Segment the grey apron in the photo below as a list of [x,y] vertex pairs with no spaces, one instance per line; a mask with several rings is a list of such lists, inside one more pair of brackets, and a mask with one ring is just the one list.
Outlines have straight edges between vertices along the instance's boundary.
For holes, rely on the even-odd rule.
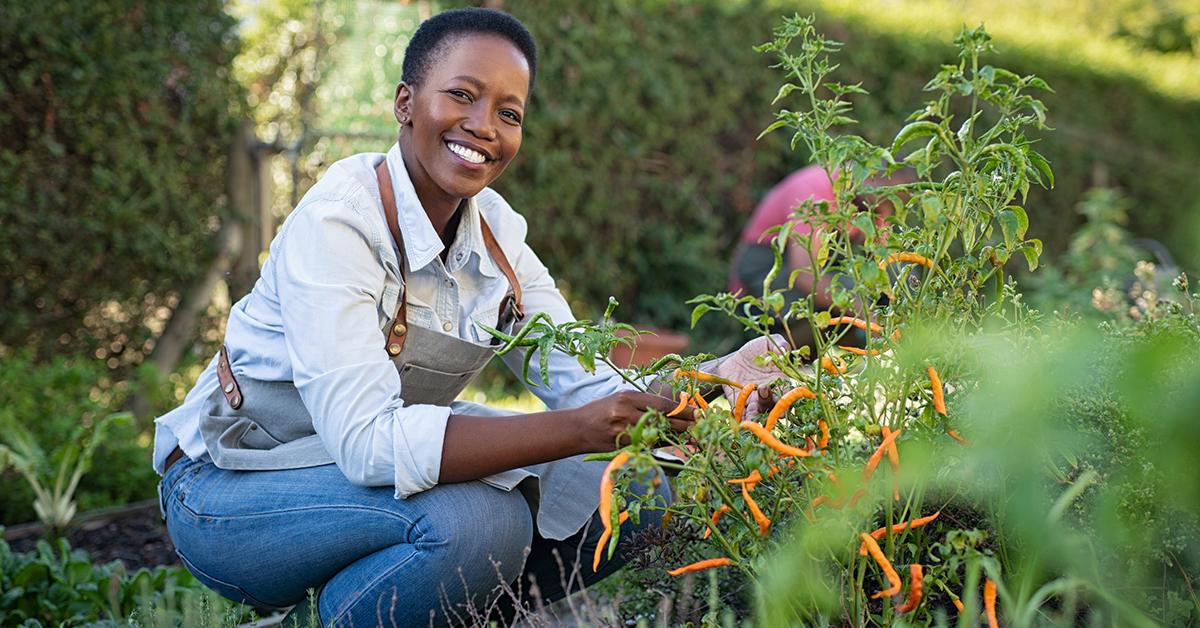
[[[220,386],[210,394],[200,421],[201,433],[215,466],[231,470],[280,470],[325,465],[334,462],[313,427],[313,421],[292,381],[260,381],[237,372],[222,346],[217,368]],[[448,334],[407,323],[406,295],[401,293],[396,316],[386,322],[382,330],[387,336],[386,348],[398,371],[405,403],[449,406],[453,414],[503,416],[513,414],[455,399],[492,358],[495,346],[479,345]],[[520,487],[536,515],[540,535],[561,541],[578,531],[597,509],[600,478],[606,463],[583,461],[581,456],[506,471],[481,479],[486,483],[504,491]],[[511,330],[513,323],[522,317],[519,286],[510,265],[480,214],[485,243],[494,260],[509,278],[511,289],[500,309],[499,328]],[[396,221],[397,210],[385,161],[376,168],[387,223],[401,255],[402,284],[404,276],[403,242]]]

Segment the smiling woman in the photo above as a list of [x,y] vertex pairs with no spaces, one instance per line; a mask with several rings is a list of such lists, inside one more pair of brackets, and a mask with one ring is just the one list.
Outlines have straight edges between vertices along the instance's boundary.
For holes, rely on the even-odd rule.
[[[557,557],[592,556],[602,532],[596,509],[604,462],[584,462],[581,455],[611,450],[648,409],[670,410],[674,399],[634,390],[607,366],[588,374],[567,354],[545,355],[551,385],[534,390],[550,410],[517,416],[455,398],[496,352],[496,344],[476,323],[514,333],[539,313],[563,323],[574,317],[546,268],[526,243],[526,221],[489,187],[517,154],[536,67],[536,47],[527,30],[511,16],[491,10],[466,9],[442,13],[422,24],[410,42],[393,107],[401,135],[388,152],[356,155],[335,163],[298,204],[271,244],[270,254],[251,293],[232,307],[223,346],[180,407],[157,419],[155,460],[164,517],[182,561],[201,581],[229,598],[266,608],[291,607],[317,588],[317,616],[328,625],[418,625],[441,624],[463,615],[509,620],[518,612],[512,594],[497,602],[496,588],[519,581],[522,601],[535,581],[543,601],[568,595]],[[576,588],[599,580],[621,566],[621,555],[573,581]],[[640,528],[658,525],[660,514],[643,511],[637,521],[623,522],[621,540]],[[753,364],[752,348],[714,366],[718,374]],[[511,370],[519,372],[528,347],[502,356]],[[675,430],[687,429],[694,422],[690,409],[671,419]],[[671,500],[667,483],[653,481],[659,502]]]

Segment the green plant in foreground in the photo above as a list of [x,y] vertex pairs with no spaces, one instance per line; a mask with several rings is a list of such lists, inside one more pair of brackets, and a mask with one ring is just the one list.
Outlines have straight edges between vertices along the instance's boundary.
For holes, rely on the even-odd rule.
[[157,567],[152,570],[141,569],[131,574],[117,561],[103,565],[93,564],[85,551],[71,549],[63,538],[54,543],[40,541],[34,551],[13,553],[7,544],[0,540],[0,626],[69,626],[92,625],[121,626],[236,626],[254,618],[249,608],[228,602],[202,585],[182,567]]
[[68,440],[58,446],[49,455],[32,432],[12,417],[7,415],[0,416],[0,472],[10,466],[16,469],[31,487],[35,495],[34,508],[39,519],[53,535],[62,534],[76,514],[75,492],[84,474],[89,470],[95,450],[104,440],[107,430],[114,424],[132,419],[127,413],[116,413],[78,426]]

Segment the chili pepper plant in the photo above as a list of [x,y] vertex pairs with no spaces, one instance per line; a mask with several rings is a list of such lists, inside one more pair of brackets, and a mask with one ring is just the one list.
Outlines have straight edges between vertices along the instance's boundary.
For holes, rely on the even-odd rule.
[[[989,445],[1000,429],[966,421],[969,394],[1001,377],[986,357],[1036,346],[1044,340],[1007,269],[1011,258],[1036,270],[1043,245],[1028,235],[1027,191],[1034,185],[1052,187],[1053,173],[1031,136],[1047,131],[1044,81],[985,63],[992,41],[982,27],[964,29],[956,39],[958,58],[942,66],[925,86],[929,99],[905,121],[889,145],[879,146],[853,133],[852,100],[865,90],[834,79],[839,43],[821,36],[810,16],[785,18],[772,40],[761,47],[788,76],[775,101],[786,106],[764,133],[786,130],[832,178],[834,202],[805,201],[770,239],[776,263],[757,294],[705,294],[694,299],[693,326],[703,315],[724,314],[773,344],[763,359],[784,375],[770,384],[773,401],[747,411],[756,384],[728,381],[702,369],[706,356],[669,356],[643,369],[616,370],[633,385],[655,391],[667,385],[682,407],[692,404],[698,420],[686,433],[672,433],[665,415],[649,411],[611,455],[600,498],[608,542],[596,551],[594,565],[611,558],[620,536],[619,522],[648,508],[666,508],[669,524],[694,560],[666,567],[664,578],[710,569],[734,570],[757,591],[756,614],[763,625],[830,624],[855,626],[905,624],[1074,622],[1084,605],[1109,609],[1108,621],[1145,625],[1150,620],[1089,582],[1062,575],[1047,544],[1069,507],[1098,478],[1090,473],[1047,474],[1041,455],[1008,449],[998,462]],[[533,320],[506,345],[527,347],[526,365],[538,349],[543,373],[549,350],[574,354],[586,368],[596,368],[619,338],[611,303],[601,323]],[[829,276],[831,308],[819,308],[813,295],[787,302],[776,284],[788,247],[805,247],[811,266],[791,272],[811,274],[812,285]],[[661,470],[674,476],[675,500],[669,506],[630,491],[631,481]],[[1045,536],[1010,534],[1013,496],[1047,505],[1024,530],[1045,530]],[[808,325],[813,345],[797,348],[789,330]],[[721,387],[734,403],[704,401],[711,387]],[[666,447],[681,455],[680,462],[665,462],[651,454]],[[1011,489],[1004,472],[1038,490]],[[903,168],[912,174],[894,185],[887,178]],[[797,220],[812,226],[802,233],[792,228]]]

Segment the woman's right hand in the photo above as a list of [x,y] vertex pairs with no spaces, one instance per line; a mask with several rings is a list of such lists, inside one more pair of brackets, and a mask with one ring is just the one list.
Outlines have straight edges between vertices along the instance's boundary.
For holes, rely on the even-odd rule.
[[[593,401],[579,408],[580,417],[584,427],[584,447],[586,452],[606,452],[630,442],[625,430],[634,425],[648,409],[656,409],[665,414],[677,406],[678,402],[667,397],[635,391],[621,391]],[[693,406],[687,406],[678,414],[669,418],[673,430],[684,431],[694,424]]]

